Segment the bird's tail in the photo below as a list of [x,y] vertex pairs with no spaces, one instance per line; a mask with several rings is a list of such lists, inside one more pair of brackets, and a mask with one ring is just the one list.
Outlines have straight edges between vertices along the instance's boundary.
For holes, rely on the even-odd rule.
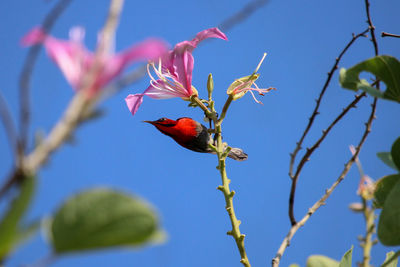
[[242,149],[238,148],[231,148],[230,153],[229,151],[228,157],[232,158],[233,159],[238,161],[242,161],[247,160],[248,156]]

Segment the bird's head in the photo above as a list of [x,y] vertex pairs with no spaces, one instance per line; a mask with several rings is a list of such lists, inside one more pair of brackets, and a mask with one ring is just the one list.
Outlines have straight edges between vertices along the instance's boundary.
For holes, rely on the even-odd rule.
[[176,120],[165,118],[161,118],[157,120],[153,121],[142,121],[148,123],[149,123],[155,126],[158,130],[164,134],[169,136],[176,140],[179,144],[193,139],[198,136],[199,132],[201,129],[201,125],[197,122],[190,118],[184,117],[185,118],[180,118]]

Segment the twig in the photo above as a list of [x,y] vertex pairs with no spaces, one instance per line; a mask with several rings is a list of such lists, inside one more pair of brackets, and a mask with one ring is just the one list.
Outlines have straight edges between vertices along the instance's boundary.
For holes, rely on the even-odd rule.
[[388,33],[386,32],[382,32],[381,35],[381,37],[389,37],[400,38],[400,35]]
[[291,220],[293,226],[296,222],[294,218],[294,202],[297,182],[302,169],[312,154],[319,146],[326,137],[330,131],[347,113],[350,109],[356,107],[356,104],[360,101],[362,97],[366,96],[366,92],[356,95],[354,100],[344,108],[340,114],[336,117],[326,129],[322,131],[322,135],[314,144],[314,145],[309,148],[307,148],[306,152],[300,161],[297,167],[296,172],[292,180],[291,189],[289,199],[289,213]]
[[374,242],[372,238],[373,234],[375,231],[375,222],[374,224],[375,216],[374,210],[373,208],[369,208],[367,204],[367,200],[363,197],[362,198],[363,210],[362,210],[364,217],[366,225],[366,231],[365,236],[361,242],[361,246],[363,249],[363,260],[361,264],[361,267],[370,267],[371,250],[373,245],[374,245]]
[[238,12],[231,16],[226,19],[219,24],[218,27],[221,31],[227,31],[234,27],[235,25],[240,23],[246,19],[250,16],[258,9],[265,5],[268,1],[269,0],[255,0],[250,2],[246,5]]
[[[19,157],[22,158],[25,152],[28,138],[30,118],[30,83],[33,70],[35,64],[39,54],[42,45],[35,45],[30,48],[22,69],[19,80],[19,90],[20,112],[20,132],[19,153]],[[50,11],[45,18],[42,24],[43,31],[49,32],[58,18],[66,8],[72,0],[60,0]]]
[[15,160],[17,156],[17,143],[18,137],[16,127],[12,118],[12,116],[7,104],[7,103],[3,95],[0,90],[0,118],[4,126],[6,134],[10,144],[11,151],[14,156]]
[[376,98],[372,105],[371,115],[370,113],[367,123],[365,125],[366,127],[364,132],[354,154],[346,164],[343,170],[336,181],[332,185],[325,193],[308,211],[300,221],[293,225],[284,239],[275,257],[272,261],[272,267],[278,267],[281,259],[286,249],[289,245],[293,237],[297,231],[300,227],[304,226],[311,216],[313,214],[322,206],[333,191],[345,177],[353,164],[359,153],[363,144],[364,144],[367,137],[371,131],[372,122],[375,117],[376,105]]
[[379,53],[378,48],[378,45],[375,34],[375,27],[372,22],[370,14],[370,5],[369,0],[365,0],[366,13],[367,17],[367,22],[369,26],[369,30],[371,34],[371,40],[373,44],[376,57]]
[[[331,69],[328,73],[328,76],[321,91],[317,100],[316,101],[316,105],[311,116],[307,125],[300,139],[296,144],[294,151],[290,154],[289,175],[292,180],[292,188],[296,186],[298,175],[295,179],[293,172],[295,160],[298,152],[301,150],[303,142],[314,122],[315,118],[319,113],[319,108],[323,97],[329,85],[334,73],[337,69],[340,61],[343,56],[355,41],[359,38],[365,35],[370,29],[367,29],[357,35],[353,34],[352,38],[347,44],[336,59],[334,64]],[[293,208],[293,204],[289,204],[289,217],[293,226],[296,222],[294,215]],[[293,199],[295,193],[293,191]]]

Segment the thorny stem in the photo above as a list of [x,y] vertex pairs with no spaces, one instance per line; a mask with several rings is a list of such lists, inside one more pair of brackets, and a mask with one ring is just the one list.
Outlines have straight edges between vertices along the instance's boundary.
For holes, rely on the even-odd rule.
[[296,187],[297,180],[300,173],[301,166],[299,170],[300,163],[297,167],[296,176],[294,173],[294,167],[295,161],[297,154],[302,148],[302,144],[310,129],[311,128],[316,117],[319,113],[319,108],[323,97],[337,68],[340,61],[343,56],[355,41],[359,38],[365,35],[369,30],[369,28],[356,35],[353,34],[352,38],[342,51],[341,51],[339,55],[335,60],[335,62],[328,74],[328,76],[318,98],[316,101],[316,105],[311,116],[307,125],[300,139],[296,144],[294,151],[290,154],[289,175],[292,180],[292,188],[290,196],[289,205],[289,217],[292,225],[294,225],[296,222],[293,209],[294,202],[294,198]]
[[381,37],[389,37],[400,38],[400,35],[388,33],[386,32],[382,32],[381,35]]
[[356,95],[354,100],[344,108],[340,114],[336,117],[326,129],[322,131],[321,137],[316,141],[314,145],[309,148],[307,148],[306,152],[298,164],[297,169],[292,181],[290,194],[289,199],[289,213],[291,220],[293,226],[295,224],[294,215],[294,202],[297,182],[301,171],[304,165],[308,162],[311,155],[316,150],[326,137],[334,126],[344,117],[351,108],[355,108],[357,103],[364,97],[366,96],[366,92]]
[[244,241],[245,235],[241,233],[239,228],[241,221],[237,219],[233,205],[233,196],[235,195],[235,191],[231,191],[229,185],[231,180],[227,177],[226,168],[226,158],[230,148],[225,149],[226,145],[222,142],[222,129],[221,125],[228,109],[232,101],[232,97],[229,96],[224,106],[219,119],[216,117],[216,113],[213,107],[211,107],[211,110],[202,103],[200,99],[196,96],[193,96],[190,98],[192,102],[197,104],[205,113],[209,119],[213,120],[215,127],[215,135],[217,136],[215,149],[218,157],[218,164],[217,168],[220,172],[222,184],[216,188],[223,193],[225,200],[226,205],[225,208],[229,216],[231,223],[232,229],[226,233],[232,236],[235,241],[241,257],[240,261],[244,266],[249,267],[251,266],[245,250]]
[[373,238],[372,238],[375,231],[375,216],[374,209],[368,207],[366,199],[362,198],[363,212],[364,217],[366,224],[366,232],[365,236],[361,242],[361,244],[360,244],[363,249],[363,260],[361,266],[362,267],[370,267],[370,260],[371,256],[370,254],[372,247],[374,244]]
[[281,244],[281,245],[277,252],[276,256],[272,260],[272,267],[278,267],[281,259],[286,249],[290,244],[291,240],[299,228],[305,225],[305,224],[314,213],[323,205],[324,205],[326,200],[340,183],[344,179],[358,155],[369,134],[371,130],[372,123],[375,118],[376,106],[376,97],[371,106],[372,108],[368,120],[365,124],[365,130],[362,136],[358,145],[355,149],[355,153],[345,165],[343,170],[336,181],[332,185],[329,189],[326,190],[324,195],[312,206],[300,221],[295,223],[290,229],[288,233]]

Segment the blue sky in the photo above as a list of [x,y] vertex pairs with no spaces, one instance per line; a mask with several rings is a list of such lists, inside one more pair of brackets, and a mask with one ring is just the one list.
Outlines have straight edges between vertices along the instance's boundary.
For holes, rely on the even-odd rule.
[[[289,156],[307,123],[317,97],[335,58],[351,38],[351,33],[358,33],[367,28],[364,1],[272,1],[258,10],[247,20],[226,33],[229,41],[215,40],[202,44],[194,53],[195,61],[193,83],[202,97],[206,97],[205,87],[208,74],[213,74],[215,84],[214,97],[220,110],[226,98],[226,89],[233,80],[251,73],[265,51],[268,55],[260,70],[259,86],[278,88],[261,99],[265,105],[257,105],[249,94],[232,104],[223,126],[224,138],[230,145],[243,148],[250,156],[247,162],[229,161],[227,171],[232,181],[231,186],[237,193],[234,200],[237,216],[242,222],[241,229],[246,235],[246,249],[253,266],[268,266],[290,226],[287,214],[290,183],[288,175]],[[230,226],[221,192],[215,189],[220,183],[220,178],[215,168],[217,161],[215,156],[196,153],[181,148],[175,142],[141,121],[188,116],[201,121],[201,110],[187,108],[187,103],[177,99],[159,101],[147,98],[134,118],[124,104],[126,94],[142,92],[149,84],[146,77],[100,105],[107,115],[82,127],[75,133],[76,144],[63,146],[39,173],[40,184],[28,217],[35,218],[50,214],[69,196],[86,188],[106,185],[139,195],[153,204],[159,212],[162,226],[169,234],[166,244],[131,250],[109,250],[62,257],[53,266],[241,266],[237,249],[231,237],[224,235]],[[245,1],[190,1],[172,0],[168,1],[126,1],[117,34],[116,51],[121,50],[149,36],[157,36],[168,41],[171,45],[190,38],[203,29],[213,27],[243,7]],[[281,262],[282,267],[296,262],[303,266],[310,254],[323,254],[338,260],[351,245],[355,245],[353,263],[362,259],[357,237],[365,232],[362,217],[349,211],[347,205],[360,199],[356,194],[359,176],[355,166],[329,200],[294,237]],[[350,154],[348,146],[358,142],[369,114],[372,99],[368,96],[335,128],[304,169],[298,185],[295,208],[296,217],[300,218],[337,178]],[[0,2],[0,67],[1,89],[16,119],[18,108],[18,78],[27,50],[19,46],[20,37],[40,22],[56,1],[29,1],[15,0]],[[58,69],[42,50],[33,74],[32,87],[32,115],[31,136],[38,131],[48,132],[61,115],[74,93]],[[400,105],[382,100],[378,104],[377,119],[360,156],[365,172],[375,179],[393,172],[376,158],[376,152],[389,150],[396,137],[400,136],[398,120]],[[74,1],[53,27],[52,34],[59,38],[67,38],[70,27],[80,24],[86,28],[86,45],[91,49],[95,48],[97,33],[102,26],[107,12],[108,0]],[[322,103],[321,113],[305,144],[312,144],[329,123],[353,97],[353,93],[340,88],[336,73]],[[400,34],[399,0],[371,1],[371,14],[378,35],[383,31]],[[28,243],[18,249],[6,265],[15,266],[35,262],[51,251],[39,234]],[[353,46],[340,63],[340,67],[349,67],[373,55],[372,43],[363,38]],[[0,127],[0,177],[4,177],[12,166],[11,156],[4,132]],[[399,39],[378,37],[380,52],[400,58]],[[372,263],[376,266],[383,261],[388,248],[378,245],[373,248]]]

